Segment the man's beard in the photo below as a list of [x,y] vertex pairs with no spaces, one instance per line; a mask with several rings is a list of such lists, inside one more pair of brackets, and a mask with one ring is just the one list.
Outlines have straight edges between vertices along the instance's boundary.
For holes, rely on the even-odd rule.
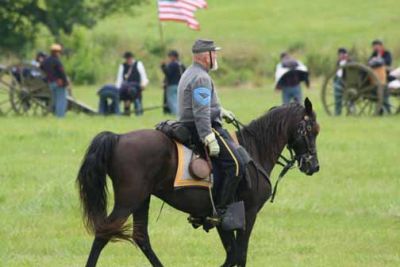
[[218,62],[219,61],[215,60],[212,66],[211,71],[215,71],[218,70]]

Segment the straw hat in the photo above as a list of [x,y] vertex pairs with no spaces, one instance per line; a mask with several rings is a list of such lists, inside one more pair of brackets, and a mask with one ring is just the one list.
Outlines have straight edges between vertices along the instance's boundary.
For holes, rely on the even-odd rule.
[[50,48],[51,51],[56,51],[61,52],[62,50],[62,48],[60,44],[55,44],[57,43],[53,44],[52,44]]

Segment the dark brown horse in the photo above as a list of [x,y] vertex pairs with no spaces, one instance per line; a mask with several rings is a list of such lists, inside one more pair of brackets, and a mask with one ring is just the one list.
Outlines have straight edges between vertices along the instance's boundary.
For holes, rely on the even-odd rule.
[[[129,240],[137,244],[153,266],[163,266],[151,247],[147,229],[149,204],[151,195],[156,196],[177,209],[197,217],[209,216],[211,212],[211,204],[207,190],[197,189],[174,190],[173,185],[177,162],[176,145],[161,132],[154,130],[140,130],[121,135],[105,132],[98,134],[91,143],[83,160],[77,179],[86,226],[95,236],[86,266],[95,266],[102,250],[109,241],[115,239]],[[306,98],[305,105],[293,104],[274,108],[242,129],[239,135],[239,141],[247,150],[259,167],[250,168],[251,187],[243,181],[239,186],[237,198],[244,201],[246,212],[246,230],[226,232],[217,227],[221,239],[227,255],[223,266],[245,266],[249,239],[257,214],[271,195],[271,184],[265,174],[269,175],[286,145],[293,149],[301,171],[310,176],[319,170],[315,141],[319,128],[311,102]],[[107,173],[112,181],[115,198],[115,204],[111,213],[107,216],[107,198],[106,177]],[[133,230],[125,225],[126,219],[133,214]]]

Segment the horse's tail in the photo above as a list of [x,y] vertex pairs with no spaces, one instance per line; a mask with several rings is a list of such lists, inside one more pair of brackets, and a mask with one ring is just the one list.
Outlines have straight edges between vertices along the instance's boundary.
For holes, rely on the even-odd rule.
[[85,154],[76,180],[80,194],[80,198],[85,225],[88,231],[96,235],[106,238],[112,238],[128,240],[132,238],[126,232],[124,225],[125,220],[119,220],[111,222],[107,222],[107,187],[106,178],[111,161],[115,146],[118,143],[119,135],[109,132],[101,132],[93,139]]

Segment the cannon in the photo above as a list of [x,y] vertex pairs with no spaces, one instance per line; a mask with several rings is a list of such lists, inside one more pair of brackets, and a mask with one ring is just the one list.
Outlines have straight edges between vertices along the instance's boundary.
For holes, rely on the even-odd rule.
[[[50,89],[46,80],[46,76],[41,69],[31,64],[22,63],[8,66],[0,66],[0,115],[7,115],[11,113],[28,116],[31,115],[37,115],[44,116],[48,114],[52,111],[53,107]],[[78,101],[71,96],[67,96],[69,110],[77,112],[81,112],[92,115],[98,112],[83,103]]]
[[372,67],[355,62],[351,62],[342,66],[338,66],[330,75],[328,75],[323,83],[322,92],[322,102],[325,110],[328,115],[337,116],[366,116],[399,113],[400,109],[398,103],[399,91],[388,87],[388,78],[385,66],[380,66]]

